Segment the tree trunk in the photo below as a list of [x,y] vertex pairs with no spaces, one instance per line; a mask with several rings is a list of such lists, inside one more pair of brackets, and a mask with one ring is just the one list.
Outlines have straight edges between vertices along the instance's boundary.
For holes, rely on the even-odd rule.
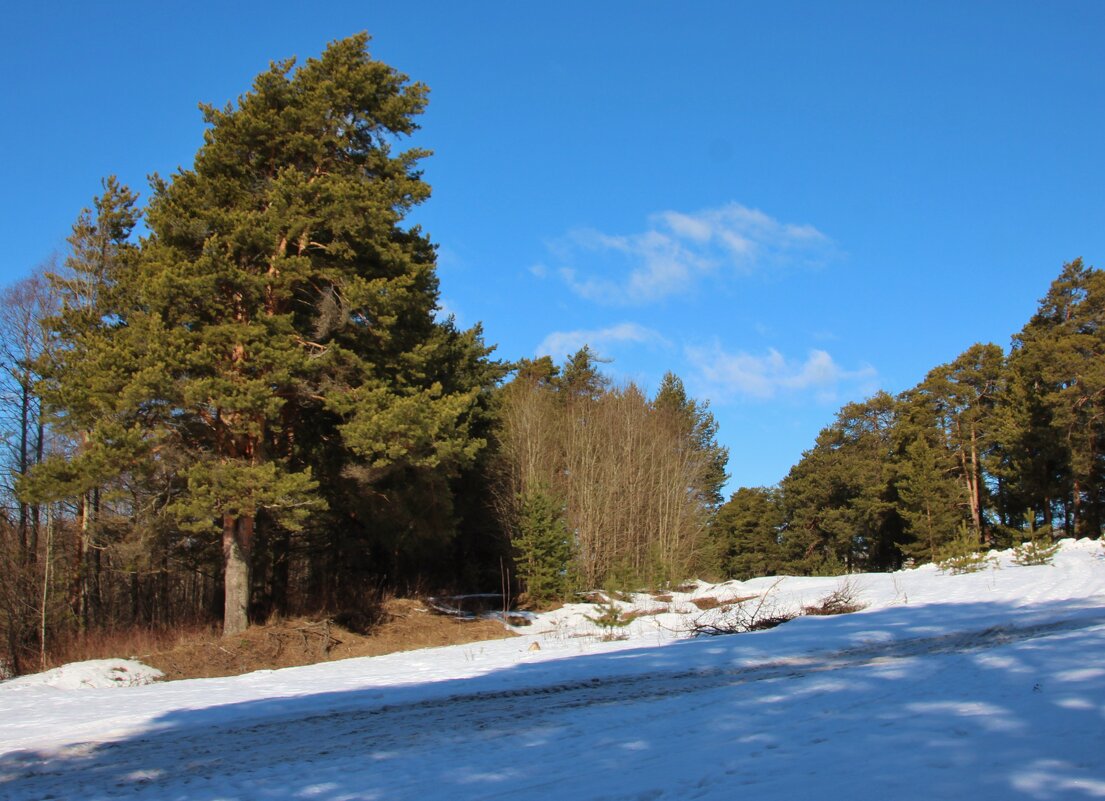
[[271,581],[271,611],[282,616],[287,616],[289,609],[290,566],[290,535],[288,531],[281,529],[273,539],[272,550]]
[[225,564],[225,595],[223,636],[229,636],[242,632],[249,626],[250,564],[254,524],[254,519],[249,516],[236,517],[231,515],[223,515],[223,545]]
[[972,521],[982,544],[991,545],[991,534],[984,524],[982,489],[983,482],[977,433],[972,426],[971,435],[971,451],[970,455],[971,471],[970,487],[972,495],[971,503],[972,515]]
[[44,558],[40,628],[39,632],[40,660],[42,670],[47,670],[47,643],[49,596],[51,573],[51,554],[53,535],[53,520],[51,506],[47,503],[46,510],[46,546]]
[[[20,419],[20,438],[18,472],[21,477],[26,475],[29,470],[30,401],[30,390],[28,384],[21,384],[20,391],[21,400]],[[28,504],[21,500],[19,506],[18,532],[23,564],[33,564],[35,559],[34,550],[30,544],[28,527],[29,523],[29,515]]]
[[[41,526],[40,506],[36,503],[31,506],[31,526],[28,547],[32,563],[37,559],[38,543]],[[44,435],[45,429],[45,422],[40,403],[36,418],[35,464],[40,464],[43,460],[45,445]]]
[[92,551],[89,502],[87,493],[82,493],[78,502],[77,549],[78,568],[75,591],[77,604],[77,614],[79,630],[83,633],[89,629],[92,617],[91,608],[92,589],[91,589]]

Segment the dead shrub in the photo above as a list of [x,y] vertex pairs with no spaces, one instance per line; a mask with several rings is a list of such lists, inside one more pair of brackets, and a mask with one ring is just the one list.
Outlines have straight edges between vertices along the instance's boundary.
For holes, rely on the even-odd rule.
[[689,629],[693,636],[715,636],[760,631],[776,627],[795,618],[797,614],[781,609],[771,597],[780,581],[776,581],[763,595],[735,599],[724,604],[719,602],[711,608],[722,612],[711,616],[700,616],[690,622]]
[[859,589],[852,580],[849,578],[842,581],[840,585],[813,605],[803,607],[802,614],[812,616],[827,616],[853,613],[862,609],[867,605],[858,600]]
[[368,635],[393,613],[385,612],[383,604],[378,604],[368,609],[348,609],[338,612],[333,618],[333,622],[340,626],[348,631],[361,635]]

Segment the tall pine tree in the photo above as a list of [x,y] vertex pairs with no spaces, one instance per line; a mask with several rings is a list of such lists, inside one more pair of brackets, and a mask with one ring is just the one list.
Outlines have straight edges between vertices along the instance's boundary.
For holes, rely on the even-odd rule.
[[[181,525],[196,534],[221,532],[225,588],[224,633],[235,633],[248,626],[256,540],[296,530],[335,499],[337,477],[354,475],[353,487],[377,484],[408,470],[440,471],[447,476],[473,459],[484,443],[469,430],[490,372],[482,368],[487,352],[477,331],[461,332],[434,319],[438,299],[434,246],[417,227],[404,227],[404,216],[430,194],[418,168],[424,150],[394,151],[397,141],[415,131],[428,89],[369,56],[363,34],[330,44],[322,56],[295,68],[293,59],[272,65],[234,105],[201,107],[209,127],[192,168],[155,180],[141,260],[112,293],[116,305],[101,318],[114,322],[116,400],[110,414],[95,414],[90,439],[131,422],[138,426],[147,462],[180,453],[180,485],[171,508]],[[319,475],[335,480],[323,493]]]
[[1023,504],[1044,516],[1040,522],[1048,526],[1057,513],[1061,518],[1061,527],[1070,534],[1099,537],[1105,524],[1105,274],[1076,260],[1065,265],[1040,304],[1037,312],[1015,339],[1010,361],[1012,390],[1005,396],[1008,425],[1007,458],[1015,474]]

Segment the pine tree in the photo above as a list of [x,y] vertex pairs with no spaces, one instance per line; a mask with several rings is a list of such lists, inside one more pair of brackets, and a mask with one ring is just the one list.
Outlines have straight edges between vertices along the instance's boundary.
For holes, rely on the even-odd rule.
[[975,344],[951,363],[935,368],[911,394],[914,401],[927,404],[931,418],[947,452],[954,457],[956,476],[962,484],[969,511],[971,529],[980,542],[989,540],[986,510],[988,499],[984,468],[992,452],[996,426],[995,409],[1004,378],[1004,355],[998,346]]
[[135,193],[111,176],[102,182],[103,192],[79,215],[73,227],[64,268],[46,276],[59,301],[57,310],[42,321],[51,342],[36,365],[43,376],[38,388],[52,433],[66,443],[65,452],[49,455],[22,484],[24,497],[40,502],[74,499],[77,511],[76,530],[78,559],[71,566],[71,609],[82,629],[93,623],[98,613],[103,548],[98,517],[103,487],[120,476],[134,460],[137,443],[125,420],[119,414],[126,335],[126,320],[120,313],[120,297],[136,264],[139,249],[130,239],[140,217]]
[[589,345],[585,345],[569,357],[559,373],[557,384],[561,396],[566,402],[596,400],[609,388],[610,382],[600,371],[597,366],[601,361]]
[[81,211],[69,238],[70,251],[63,270],[47,275],[59,299],[59,311],[44,320],[54,345],[39,366],[44,374],[40,389],[55,432],[78,443],[77,453],[62,462],[58,459],[38,473],[42,490],[56,499],[88,492],[118,472],[119,465],[127,462],[130,445],[119,426],[108,426],[109,419],[119,423],[120,395],[127,382],[126,367],[134,363],[127,308],[134,283],[139,250],[131,235],[141,216],[135,193],[111,176],[103,182],[103,193],[95,198],[91,208]]
[[900,408],[896,399],[881,391],[864,402],[846,404],[838,413],[836,421],[820,433],[813,449],[807,451],[781,484],[786,518],[786,529],[782,544],[791,569],[809,574],[896,567],[902,559],[900,547],[905,538],[893,488],[896,466],[895,433]]
[[437,301],[434,247],[420,229],[403,227],[404,215],[430,195],[417,166],[426,150],[393,151],[394,144],[414,131],[428,89],[370,57],[364,34],[331,44],[321,56],[295,68],[294,60],[273,64],[233,106],[202,108],[209,127],[193,166],[167,179],[156,178],[147,217],[150,232],[137,267],[111,296],[115,302],[101,318],[117,328],[111,351],[119,366],[109,371],[117,396],[109,414],[98,408],[70,415],[95,419],[92,440],[136,436],[148,465],[167,451],[182,454],[175,497],[170,507],[182,527],[196,534],[221,532],[224,558],[224,633],[232,634],[248,626],[256,541],[300,529],[310,516],[339,501],[345,521],[357,515],[351,489],[377,486],[410,473],[440,473],[445,479],[473,459],[484,443],[469,432],[484,389],[479,363],[487,356],[477,332],[459,332],[434,320]]
[[955,467],[954,457],[940,444],[933,444],[922,434],[909,444],[899,467],[896,488],[899,498],[899,512],[906,524],[906,529],[913,540],[902,545],[903,552],[914,558],[926,561],[935,561],[941,552],[953,538],[964,518],[961,509],[965,504],[965,492],[962,485],[953,478]]
[[719,550],[720,567],[725,577],[743,580],[755,577],[775,575],[783,569],[783,556],[779,541],[784,522],[783,511],[778,491],[773,488],[742,488],[736,491],[718,511],[712,527],[712,534]]
[[1062,526],[1070,535],[1099,536],[1105,523],[1105,274],[1076,260],[1065,266],[1041,302],[1037,312],[1015,339],[1010,359],[1012,388],[1005,398],[1007,426],[1005,444],[1009,469],[1016,479],[1023,508],[1041,510],[1043,525],[1050,525],[1057,512],[1062,515]]

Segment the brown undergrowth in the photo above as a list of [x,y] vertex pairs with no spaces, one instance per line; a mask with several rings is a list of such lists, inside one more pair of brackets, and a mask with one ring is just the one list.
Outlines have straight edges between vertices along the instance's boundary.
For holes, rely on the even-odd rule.
[[758,596],[752,595],[732,598],[723,600],[713,596],[707,596],[691,599],[691,603],[701,610],[706,611],[719,608],[724,609],[741,604]]
[[90,659],[132,657],[162,671],[166,680],[219,677],[356,657],[373,656],[396,652],[515,636],[496,620],[464,620],[434,613],[418,600],[395,599],[385,602],[378,620],[366,633],[356,633],[331,620],[302,618],[271,621],[251,628],[239,635],[224,638],[216,628],[199,628],[170,632],[124,632],[73,643],[51,660],[56,664]]

